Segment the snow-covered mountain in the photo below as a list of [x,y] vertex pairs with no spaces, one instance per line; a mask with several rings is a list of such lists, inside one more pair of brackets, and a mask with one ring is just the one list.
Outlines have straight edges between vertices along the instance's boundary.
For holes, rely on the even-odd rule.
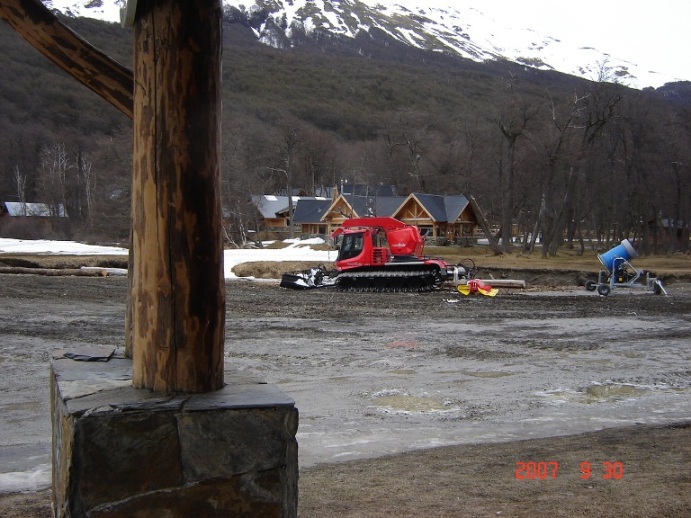
[[[249,25],[258,39],[265,44],[279,48],[294,45],[302,34],[312,35],[326,33],[348,38],[377,29],[404,44],[429,51],[450,53],[476,61],[506,60],[541,70],[554,70],[568,74],[595,80],[606,66],[609,78],[635,88],[650,86],[657,87],[669,82],[691,80],[691,77],[676,77],[649,69],[629,60],[609,54],[605,49],[574,45],[561,40],[558,34],[547,35],[483,13],[483,0],[346,0],[222,0],[227,13]],[[125,0],[42,0],[45,5],[70,16],[84,16],[112,22],[120,22],[120,9],[125,6]]]

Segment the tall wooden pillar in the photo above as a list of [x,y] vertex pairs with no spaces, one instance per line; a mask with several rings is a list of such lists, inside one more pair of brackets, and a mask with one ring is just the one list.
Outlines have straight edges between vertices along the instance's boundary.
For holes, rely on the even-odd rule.
[[222,0],[139,0],[134,27],[134,85],[132,219],[132,265],[130,293],[130,324],[127,330],[132,351],[134,387],[157,391],[208,392],[223,387],[223,357],[225,314],[225,299],[220,191],[221,40]]

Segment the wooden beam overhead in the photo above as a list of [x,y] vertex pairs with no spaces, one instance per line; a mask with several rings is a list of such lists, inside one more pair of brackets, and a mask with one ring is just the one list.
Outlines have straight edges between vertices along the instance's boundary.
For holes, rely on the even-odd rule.
[[91,45],[59,21],[57,17],[38,0],[0,0],[0,18],[6,22],[25,40],[43,55],[74,78],[107,101],[132,120],[133,114],[133,72]]

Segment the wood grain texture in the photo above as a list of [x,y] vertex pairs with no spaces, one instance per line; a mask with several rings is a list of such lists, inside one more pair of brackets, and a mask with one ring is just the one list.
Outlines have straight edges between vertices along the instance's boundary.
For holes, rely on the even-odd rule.
[[134,141],[133,154],[132,218],[131,335],[134,386],[159,391],[208,392],[222,387],[225,313],[225,295],[220,195],[221,35],[221,0],[152,0],[140,3],[134,25],[135,39]]
[[94,47],[60,22],[39,0],[0,0],[0,18],[10,25],[19,35],[43,55],[66,72],[110,103],[131,119],[133,115],[133,72]]

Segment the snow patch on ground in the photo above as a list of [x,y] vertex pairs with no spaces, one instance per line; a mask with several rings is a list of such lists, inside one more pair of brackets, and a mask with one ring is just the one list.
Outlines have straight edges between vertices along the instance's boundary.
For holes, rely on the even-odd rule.
[[[311,249],[310,246],[324,244],[324,240],[320,238],[302,239],[297,238],[285,240],[286,247],[279,249],[260,248],[252,249],[233,249],[224,251],[224,277],[228,279],[237,277],[231,270],[240,263],[251,262],[312,261],[317,262],[331,262],[335,260],[337,251],[320,251]],[[91,245],[70,241],[26,240],[18,239],[0,238],[0,254],[78,255],[126,255],[130,252],[126,248],[113,246]],[[263,244],[267,246],[273,242],[267,242]]]
[[0,473],[0,493],[8,493],[26,491],[37,491],[48,488],[51,483],[51,475],[52,469],[50,464],[40,464],[33,470],[26,472],[20,472]]

